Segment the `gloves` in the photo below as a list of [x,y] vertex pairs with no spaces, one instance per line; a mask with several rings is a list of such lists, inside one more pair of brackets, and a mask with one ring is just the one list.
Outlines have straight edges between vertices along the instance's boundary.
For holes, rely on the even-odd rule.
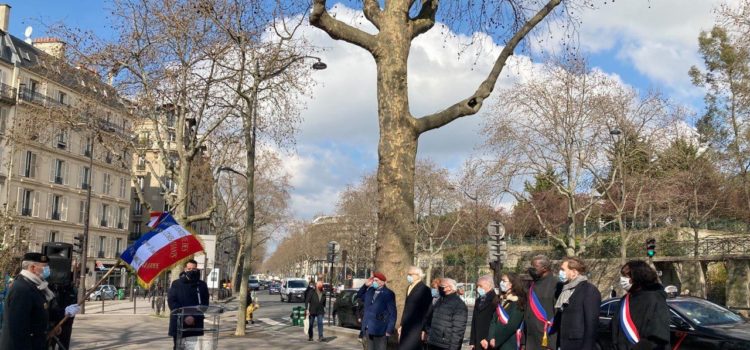
[[71,317],[75,317],[76,314],[80,312],[80,306],[77,304],[73,304],[68,306],[65,308],[65,315]]

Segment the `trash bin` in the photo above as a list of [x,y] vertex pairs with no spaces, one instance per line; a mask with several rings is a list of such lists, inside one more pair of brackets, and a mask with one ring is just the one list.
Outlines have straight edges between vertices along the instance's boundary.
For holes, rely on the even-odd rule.
[[117,296],[118,300],[123,300],[124,298],[124,289],[120,288],[117,292]]
[[[221,315],[224,311],[224,307],[211,305],[209,306],[200,305],[198,306],[190,306],[176,309],[171,312],[177,316],[176,349],[183,350],[213,350],[218,349],[218,345]],[[194,320],[192,325],[188,325],[184,322],[190,317]]]

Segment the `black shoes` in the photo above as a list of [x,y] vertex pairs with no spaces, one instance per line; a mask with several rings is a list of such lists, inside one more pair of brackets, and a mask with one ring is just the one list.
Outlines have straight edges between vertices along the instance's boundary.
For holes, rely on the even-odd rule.
[[310,337],[309,336],[308,341],[313,341],[313,339],[314,338]]

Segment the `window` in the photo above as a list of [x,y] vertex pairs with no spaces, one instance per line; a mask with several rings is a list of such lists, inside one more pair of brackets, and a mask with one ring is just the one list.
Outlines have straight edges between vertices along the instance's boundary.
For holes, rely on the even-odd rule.
[[107,173],[103,173],[102,180],[102,193],[107,194],[111,193],[110,192],[111,185],[110,180],[111,175]]
[[171,142],[175,142],[176,140],[176,133],[173,131],[169,131],[168,134],[168,141]]
[[82,167],[80,176],[81,180],[81,189],[87,189],[89,188],[90,180],[90,168],[86,167]]
[[68,103],[68,101],[66,93],[59,91],[58,94],[58,102],[63,105],[67,105]]
[[36,174],[37,162],[36,163],[37,157],[32,151],[27,151],[26,153],[24,169],[23,170],[23,176],[30,178],[35,178]]
[[50,180],[56,184],[63,184],[63,175],[65,171],[65,163],[64,161],[59,159],[55,159],[51,175],[51,179]]
[[109,216],[109,205],[105,204],[101,204],[100,211],[100,226],[103,227],[107,227],[108,224],[107,219]]
[[139,156],[137,163],[137,169],[140,170],[145,170],[146,166],[146,160],[144,156]]
[[22,191],[21,203],[22,202],[20,215],[25,216],[32,216],[32,211],[34,204],[34,199],[35,195],[33,191],[34,190],[24,189]]
[[62,200],[62,196],[58,195],[51,195],[50,208],[50,219],[55,220],[61,220],[61,212]]
[[138,176],[137,179],[138,186],[141,191],[145,190],[144,189],[145,181],[143,176]]
[[119,255],[121,251],[122,243],[122,238],[117,238],[116,241],[115,249],[115,253]]
[[121,198],[125,198],[126,196],[126,189],[127,179],[125,178],[120,178],[119,195]]
[[37,81],[33,79],[30,79],[30,91],[34,94],[38,93],[40,88],[40,83]]
[[125,211],[126,209],[122,207],[118,208],[117,228],[119,229],[123,229],[124,227],[124,223],[126,214]]
[[166,212],[170,212],[171,210],[171,206],[169,204],[165,202],[163,207],[163,211]]
[[165,178],[164,181],[164,190],[161,192],[172,193],[174,192],[176,187],[175,184],[174,180],[171,178]]
[[56,147],[60,149],[66,149],[67,145],[67,133],[64,131],[62,131],[57,134],[55,139],[56,141]]
[[138,142],[140,146],[147,146],[150,140],[150,136],[148,132],[143,132],[139,134]]
[[138,198],[134,198],[133,209],[133,214],[137,215],[141,215],[143,213],[143,209],[140,201]]
[[4,134],[8,118],[9,112],[9,108],[4,107],[0,107],[0,134]]
[[107,151],[105,154],[105,162],[109,164],[111,164],[113,159],[112,155],[110,151]]
[[83,224],[84,224],[86,213],[86,202],[85,200],[81,200],[80,202],[79,200],[79,210],[78,223]]
[[58,231],[53,231],[55,230],[49,232],[48,242],[57,242],[60,237]]
[[106,240],[106,236],[99,236],[99,251],[97,256],[100,258],[104,258],[105,254]]
[[133,233],[139,235],[140,235],[141,232],[141,228],[142,222],[138,221],[134,221],[133,224]]
[[83,155],[89,157],[93,154],[91,152],[92,150],[92,141],[91,137],[86,137],[82,145],[82,151]]

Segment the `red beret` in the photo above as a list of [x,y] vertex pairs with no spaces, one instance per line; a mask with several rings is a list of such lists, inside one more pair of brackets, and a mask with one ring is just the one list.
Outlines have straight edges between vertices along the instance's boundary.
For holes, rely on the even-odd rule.
[[382,281],[386,282],[387,280],[384,274],[380,272],[375,272],[374,274],[373,272],[373,277],[377,278]]

